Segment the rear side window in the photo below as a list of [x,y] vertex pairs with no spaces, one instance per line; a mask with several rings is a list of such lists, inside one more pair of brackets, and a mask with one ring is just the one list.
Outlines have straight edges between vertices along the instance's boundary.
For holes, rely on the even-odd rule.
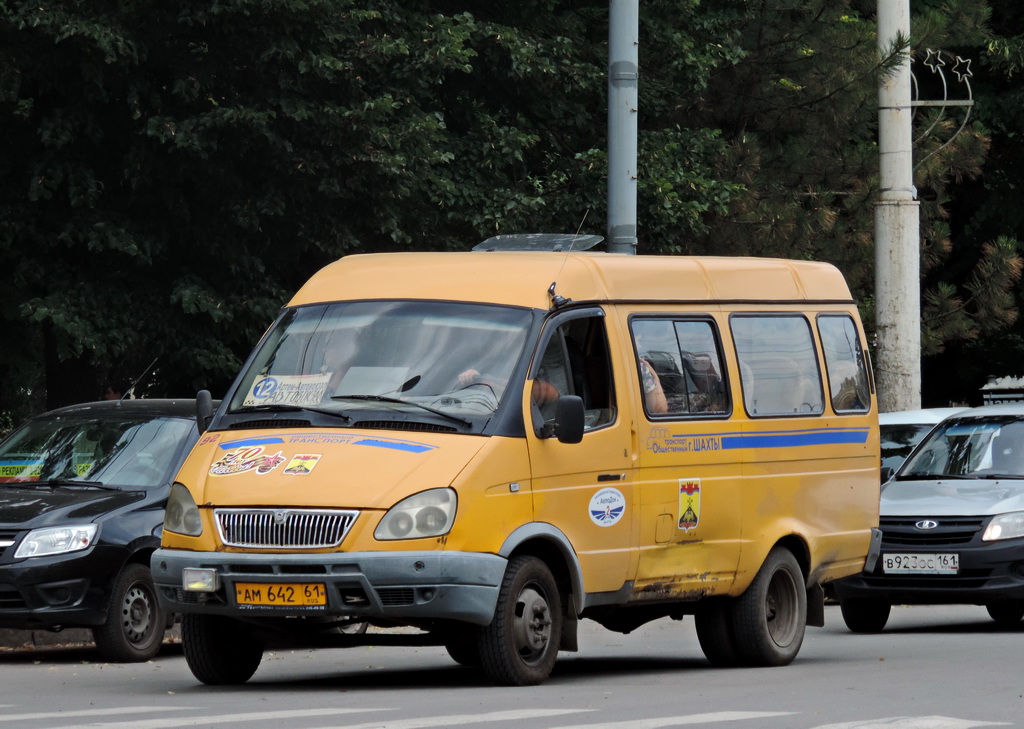
[[814,415],[824,411],[823,388],[811,328],[805,317],[796,315],[735,315],[729,320],[736,349],[746,410],[750,416]]
[[851,412],[866,412],[870,407],[870,394],[867,363],[855,323],[851,316],[843,315],[823,315],[818,318],[818,327],[824,355],[833,410],[838,413]]
[[728,414],[731,408],[726,388],[719,341],[712,321],[701,319],[685,319],[663,318],[651,319],[633,318],[631,322],[631,331],[636,349],[639,381],[642,385],[645,412],[650,416],[711,416]]

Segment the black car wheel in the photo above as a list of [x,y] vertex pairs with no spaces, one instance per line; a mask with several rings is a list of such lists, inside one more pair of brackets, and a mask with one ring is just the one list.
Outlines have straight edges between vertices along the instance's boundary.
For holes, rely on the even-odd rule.
[[1018,600],[1009,600],[987,604],[986,608],[991,618],[1001,625],[1015,625],[1021,621],[1024,616],[1024,601]]
[[91,630],[99,653],[105,660],[119,662],[137,662],[149,660],[156,655],[162,643],[167,621],[158,603],[149,569],[143,565],[134,563],[125,566],[115,581],[107,611],[106,623]]
[[857,633],[877,633],[884,629],[891,612],[891,606],[887,601],[874,598],[849,598],[840,601],[841,612],[845,623],[850,631]]

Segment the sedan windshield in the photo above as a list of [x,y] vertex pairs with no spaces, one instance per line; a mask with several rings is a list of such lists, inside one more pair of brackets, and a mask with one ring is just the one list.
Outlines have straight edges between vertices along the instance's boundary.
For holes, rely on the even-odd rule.
[[920,449],[907,463],[897,476],[901,479],[940,477],[967,478],[1024,478],[1024,417],[1006,416],[988,416],[990,417],[953,418],[944,422],[925,440]]
[[182,418],[157,418],[113,412],[104,414],[83,412],[69,415],[45,416],[30,421],[10,435],[0,446],[0,483],[51,485],[111,486],[127,488],[148,488],[162,485],[170,481],[174,458],[194,426],[194,421]]
[[[240,381],[228,411],[303,409],[340,414],[366,408],[401,413],[402,419],[413,413],[445,417],[455,423],[469,423],[461,418],[477,415],[490,416],[497,408],[525,344],[532,316],[529,310],[504,307],[450,303],[377,301],[308,306],[287,310],[266,337]],[[344,425],[349,418],[339,416],[337,424]]]

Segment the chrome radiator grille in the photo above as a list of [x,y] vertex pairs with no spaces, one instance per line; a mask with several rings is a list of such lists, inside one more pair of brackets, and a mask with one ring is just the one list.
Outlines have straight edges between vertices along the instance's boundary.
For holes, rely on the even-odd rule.
[[342,542],[358,515],[358,511],[287,509],[224,509],[215,509],[216,524],[222,543],[227,546],[285,549],[307,549],[336,547]]

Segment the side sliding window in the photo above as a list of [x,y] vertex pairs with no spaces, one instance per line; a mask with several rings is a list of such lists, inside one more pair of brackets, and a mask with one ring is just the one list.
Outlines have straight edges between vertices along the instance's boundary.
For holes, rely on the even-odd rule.
[[730,325],[738,359],[745,408],[750,416],[814,415],[824,413],[823,389],[816,350],[809,322],[803,315],[767,315],[745,314],[731,316]]
[[630,324],[637,360],[638,381],[641,385],[645,412],[649,417],[670,416],[726,416],[731,410],[719,340],[713,321],[705,319],[649,318],[634,317]]

